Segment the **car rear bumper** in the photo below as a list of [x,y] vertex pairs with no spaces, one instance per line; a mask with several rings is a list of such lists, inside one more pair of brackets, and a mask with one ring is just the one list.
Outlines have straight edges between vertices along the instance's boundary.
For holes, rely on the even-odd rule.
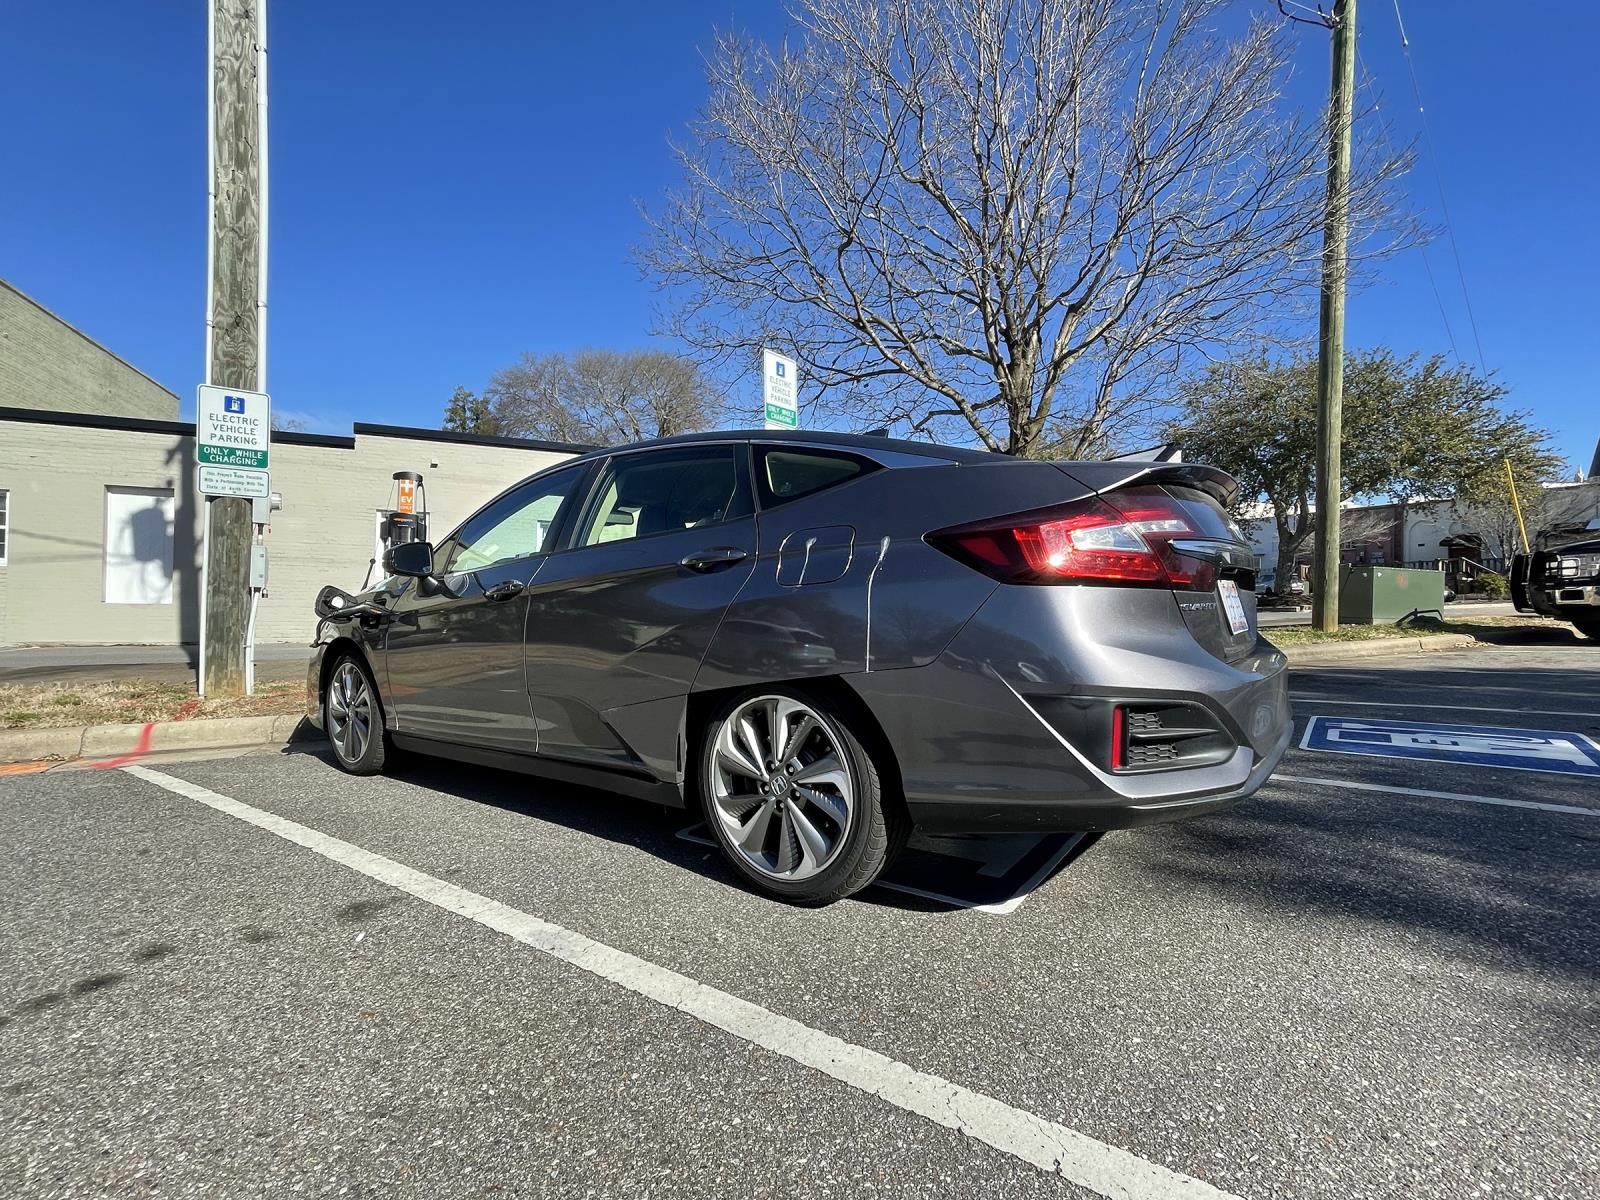
[[[1263,639],[1234,662],[1208,652],[1190,634],[1170,592],[1133,588],[1002,588],[935,662],[923,667],[850,676],[849,681],[883,726],[896,755],[907,805],[918,828],[941,832],[1105,830],[1181,819],[1217,810],[1252,794],[1269,777],[1289,745],[1292,727],[1285,658]],[[1225,735],[1224,748],[1191,765],[1184,760],[1146,770],[1114,769],[1108,759],[1104,722],[1074,716],[1120,706],[1158,706],[1168,704],[1197,708]]]
[[1080,799],[1016,804],[998,808],[965,808],[958,804],[925,809],[918,826],[943,832],[1104,831],[1173,822],[1223,810],[1255,793],[1271,776],[1292,743],[1292,725],[1283,729],[1278,742],[1264,757],[1255,760],[1242,784],[1222,792],[1201,793],[1135,801],[1119,795],[1108,795],[1100,801]]

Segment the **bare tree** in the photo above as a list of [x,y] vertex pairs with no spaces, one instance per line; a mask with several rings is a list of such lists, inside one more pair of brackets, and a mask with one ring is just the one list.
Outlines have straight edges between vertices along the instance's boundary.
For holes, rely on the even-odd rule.
[[590,349],[570,354],[524,355],[519,362],[496,373],[483,393],[497,431],[503,435],[533,437],[572,443],[611,445],[706,429],[716,424],[724,409],[721,393],[695,363],[659,350],[614,351]]
[[[812,400],[858,424],[890,422],[1015,453],[1080,454],[1101,444],[1188,349],[1211,350],[1310,294],[1319,270],[1325,143],[1323,117],[1288,112],[1279,95],[1296,43],[1279,20],[1257,14],[1223,35],[1225,0],[798,0],[799,37],[777,49],[722,35],[709,58],[710,97],[680,156],[686,182],[653,217],[641,265],[669,294],[668,328],[711,363],[747,369],[762,343],[785,347],[801,361]],[[1351,217],[1368,254],[1404,156],[1367,149],[1358,157]]]

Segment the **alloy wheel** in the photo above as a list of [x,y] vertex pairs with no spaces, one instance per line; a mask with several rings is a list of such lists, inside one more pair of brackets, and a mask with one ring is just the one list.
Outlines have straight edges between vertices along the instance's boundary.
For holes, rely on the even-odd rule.
[[827,721],[807,704],[788,696],[771,695],[754,698],[738,706],[719,726],[713,745],[710,782],[714,813],[732,849],[755,870],[773,879],[802,880],[815,876],[837,857],[856,817],[856,789],[846,757]]
[[365,755],[372,736],[373,708],[372,697],[365,676],[353,661],[346,659],[337,667],[329,684],[327,695],[327,717],[329,738],[339,756],[345,763],[358,763]]

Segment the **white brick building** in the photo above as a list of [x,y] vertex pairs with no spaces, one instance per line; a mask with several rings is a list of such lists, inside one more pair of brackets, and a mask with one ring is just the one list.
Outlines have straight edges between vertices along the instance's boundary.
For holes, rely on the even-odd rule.
[[[195,488],[193,425],[177,422],[178,397],[0,280],[0,643],[194,644],[199,636],[202,506]],[[422,472],[435,534],[441,534],[507,485],[583,449],[574,446],[357,423],[350,437],[274,433],[270,485],[285,498],[269,533],[269,590],[258,611],[257,638],[263,642],[307,639],[313,632],[312,600],[323,583],[359,586],[375,553],[376,512],[387,507],[396,470]]]

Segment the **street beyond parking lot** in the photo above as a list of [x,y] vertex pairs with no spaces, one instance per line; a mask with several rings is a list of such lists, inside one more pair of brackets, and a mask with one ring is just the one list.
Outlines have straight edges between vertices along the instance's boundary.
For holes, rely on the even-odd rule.
[[[1295,749],[1259,796],[1222,815],[1074,844],[1020,902],[977,909],[878,887],[823,911],[791,909],[745,892],[681,814],[494,771],[422,761],[381,779],[347,778],[312,750],[46,774],[0,781],[0,883],[7,911],[0,961],[0,1192],[8,1196],[124,1195],[863,1196],[1591,1197],[1600,1192],[1600,1052],[1596,1007],[1600,952],[1600,789],[1591,775]],[[1296,743],[1312,716],[1440,722],[1600,734],[1600,645],[1551,650],[1502,647],[1295,671]],[[922,846],[953,861],[980,853],[969,844]],[[1001,877],[1017,853],[991,846]]]

